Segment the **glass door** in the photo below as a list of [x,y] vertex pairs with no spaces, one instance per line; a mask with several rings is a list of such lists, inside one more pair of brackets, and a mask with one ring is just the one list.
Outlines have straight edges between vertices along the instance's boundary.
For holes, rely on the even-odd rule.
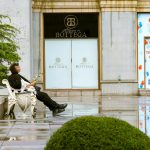
[[144,40],[145,54],[145,87],[146,89],[150,89],[150,37],[146,37]]
[[45,88],[48,89],[97,89],[98,87],[98,46],[97,39],[66,39],[68,40],[62,39],[46,39],[45,42]]
[[45,40],[45,88],[48,89],[70,89],[71,87],[71,40],[56,40],[49,39]]
[[76,39],[72,40],[72,88],[74,88],[93,89],[98,88],[98,54],[97,39],[77,39],[75,40]]

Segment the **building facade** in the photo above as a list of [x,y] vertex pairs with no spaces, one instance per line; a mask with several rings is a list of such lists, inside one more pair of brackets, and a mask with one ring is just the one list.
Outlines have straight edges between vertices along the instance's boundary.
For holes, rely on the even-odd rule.
[[[18,52],[21,57],[21,59],[20,63],[22,67],[22,71],[25,76],[27,76],[27,78],[30,78],[31,68],[30,61],[31,63],[31,52],[32,48],[31,41],[31,24],[32,4],[30,0],[20,0],[22,1],[14,0],[0,0],[0,15],[5,15],[9,16],[11,20],[11,24],[17,28],[20,32],[17,35],[16,41],[19,47],[19,48]],[[7,21],[6,23],[8,23]]]
[[[50,0],[52,1],[44,0],[35,0],[29,1],[32,12],[27,23],[31,25],[30,36],[30,43],[31,47],[29,49],[28,59],[30,60],[28,65],[30,69],[28,76],[32,78],[36,75],[40,75],[39,79],[45,90],[49,91],[51,95],[57,96],[80,95],[137,95],[148,91],[150,84],[149,74],[150,34],[150,0],[73,0]],[[26,61],[23,62],[25,65]]]

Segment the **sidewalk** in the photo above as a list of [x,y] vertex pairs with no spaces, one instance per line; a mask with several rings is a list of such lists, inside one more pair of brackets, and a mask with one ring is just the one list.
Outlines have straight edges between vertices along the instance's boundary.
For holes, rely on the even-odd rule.
[[85,97],[54,97],[53,99],[61,103],[67,102],[68,106],[65,112],[61,113],[59,116],[53,117],[51,113],[42,103],[38,101],[37,108],[37,116],[35,120],[32,120],[27,111],[27,116],[25,120],[22,113],[18,107],[16,107],[15,112],[16,116],[16,120],[0,120],[0,150],[42,150],[45,146],[46,143],[52,134],[66,122],[73,118],[80,116],[87,115],[94,115],[99,116],[103,115],[108,116],[119,118],[125,120],[134,126],[138,127],[138,108],[139,102],[149,105],[149,97],[134,97],[118,96],[108,97],[110,96],[102,97],[92,97],[89,96]]

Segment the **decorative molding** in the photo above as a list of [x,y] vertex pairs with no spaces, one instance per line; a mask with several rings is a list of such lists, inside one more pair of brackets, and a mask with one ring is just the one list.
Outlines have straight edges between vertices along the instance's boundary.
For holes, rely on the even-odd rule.
[[42,11],[46,12],[53,11],[57,12],[58,9],[60,13],[61,12],[68,12],[73,10],[73,12],[78,12],[80,9],[80,12],[84,11],[87,10],[85,11],[90,11],[91,13],[91,11],[95,12],[96,10],[96,12],[100,10],[99,5],[99,1],[97,0],[74,0],[76,1],[68,0],[53,0],[49,1],[45,0],[34,0],[32,4],[33,10],[38,11]]
[[73,0],[75,1],[69,0],[50,0],[52,1],[46,0],[33,0],[32,4],[33,10],[33,11],[44,12],[91,12],[110,11],[130,11],[145,12],[149,12],[150,10],[150,0]]

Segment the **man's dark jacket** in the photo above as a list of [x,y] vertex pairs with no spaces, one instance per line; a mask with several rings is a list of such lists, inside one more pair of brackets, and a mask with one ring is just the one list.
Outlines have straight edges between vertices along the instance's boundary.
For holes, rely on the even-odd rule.
[[[15,73],[17,74],[11,74],[8,78],[9,83],[12,88],[17,89],[21,89],[21,85],[22,87],[21,83],[21,79],[25,80],[25,81],[29,83],[31,82],[24,77],[19,74]],[[35,89],[38,91],[40,91],[40,87],[36,86],[35,85]]]

